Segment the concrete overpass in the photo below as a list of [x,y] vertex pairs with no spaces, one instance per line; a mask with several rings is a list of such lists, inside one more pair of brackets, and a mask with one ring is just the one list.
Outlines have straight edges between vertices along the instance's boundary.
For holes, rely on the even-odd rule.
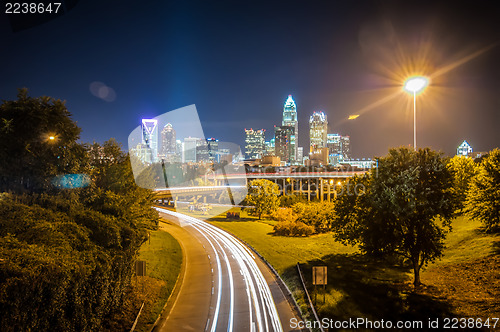
[[[212,174],[205,177],[206,182],[213,184],[208,186],[171,187],[162,189],[156,189],[155,194],[158,200],[170,202],[182,198],[197,200],[201,198],[206,202],[206,198],[210,197],[214,198],[219,197],[223,194],[228,193],[228,197],[233,194],[239,191],[244,191],[246,187],[243,183],[258,179],[266,179],[272,181],[278,185],[280,190],[280,195],[287,195],[298,194],[307,196],[308,200],[317,197],[321,200],[331,200],[341,188],[342,183],[347,179],[355,175],[359,176],[365,174],[365,171],[348,171],[344,172],[318,172],[278,173],[252,173],[228,174],[225,176],[221,174]],[[242,183],[242,185],[226,185],[229,183]]]

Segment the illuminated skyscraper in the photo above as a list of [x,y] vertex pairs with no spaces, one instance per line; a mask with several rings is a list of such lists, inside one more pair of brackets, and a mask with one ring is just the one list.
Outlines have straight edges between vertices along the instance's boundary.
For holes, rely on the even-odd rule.
[[275,155],[275,138],[273,137],[270,141],[266,141],[265,144],[265,153],[263,154],[273,156]]
[[327,141],[327,124],[328,126],[327,117],[323,111],[315,111],[310,117],[309,123],[310,131],[310,151],[321,148],[326,147]]
[[161,149],[161,154],[164,156],[176,154],[177,151],[176,146],[176,133],[171,124],[169,122],[168,124],[164,126],[163,130],[161,132],[161,140],[162,144]]
[[351,159],[350,144],[350,137],[348,136],[341,136],[341,148],[343,159],[346,160]]
[[219,153],[219,143],[218,139],[212,138],[208,138],[207,140],[206,138],[208,148],[209,160],[213,162],[214,161],[216,161],[217,154]]
[[262,157],[264,153],[265,149],[265,129],[258,130],[248,129],[250,130],[245,129],[246,136],[245,141],[246,145],[245,146],[245,159],[257,159]]
[[199,138],[187,137],[188,138],[184,138],[183,144],[182,157],[182,162],[186,163],[191,162],[196,162],[197,160],[196,156],[197,152],[197,147],[201,139]]
[[326,146],[329,151],[329,160],[330,164],[336,165],[338,163],[350,159],[350,136],[342,136],[339,134],[327,134],[327,142]]
[[156,162],[158,157],[158,138],[157,119],[142,119],[142,143],[145,148],[151,149],[151,162]]
[[280,157],[281,161],[285,161],[288,165],[289,164],[293,163],[292,156],[294,146],[292,144],[292,138],[294,135],[294,127],[290,126],[275,126],[275,155]]
[[291,152],[289,159],[291,163],[296,161],[298,142],[298,127],[297,108],[294,100],[291,95],[289,95],[284,105],[283,111],[283,115],[282,126],[293,127],[293,132],[288,136]]

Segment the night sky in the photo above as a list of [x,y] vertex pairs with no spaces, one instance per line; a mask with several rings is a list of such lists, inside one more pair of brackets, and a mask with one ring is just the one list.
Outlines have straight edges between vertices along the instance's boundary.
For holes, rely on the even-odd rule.
[[[17,88],[28,87],[31,96],[47,95],[67,101],[67,106],[82,129],[81,140],[102,142],[114,136],[127,149],[127,137],[143,117],[151,117],[192,104],[196,105],[206,136],[244,145],[244,128],[265,128],[267,141],[273,136],[273,125],[280,125],[283,105],[288,95],[292,93],[298,108],[300,145],[308,152],[308,120],[313,111],[322,110],[328,115],[329,131],[351,136],[352,155],[359,158],[385,155],[389,147],[413,144],[413,98],[400,90],[405,78],[413,73],[431,76],[431,84],[417,99],[417,145],[431,147],[451,156],[464,138],[477,151],[488,151],[500,145],[500,3],[496,1],[285,1],[202,1],[176,1],[80,0],[73,9],[48,22],[29,29],[13,32],[3,8],[0,18],[0,100],[15,99]],[[346,120],[351,114],[361,114],[356,120]]]

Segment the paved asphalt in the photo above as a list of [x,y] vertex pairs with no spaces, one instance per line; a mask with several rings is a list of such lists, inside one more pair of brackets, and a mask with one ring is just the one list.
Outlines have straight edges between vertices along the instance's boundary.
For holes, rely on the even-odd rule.
[[154,331],[195,331],[199,332],[240,331],[291,331],[289,320],[297,316],[278,285],[275,277],[264,262],[242,243],[226,232],[204,221],[182,214],[163,209],[157,208],[163,217],[173,222],[176,225],[168,225],[166,230],[178,240],[183,248],[185,263],[177,293],[173,295]]

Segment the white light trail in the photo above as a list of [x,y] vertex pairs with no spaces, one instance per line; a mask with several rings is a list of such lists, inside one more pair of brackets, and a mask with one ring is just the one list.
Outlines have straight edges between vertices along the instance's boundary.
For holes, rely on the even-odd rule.
[[231,255],[239,266],[235,271],[239,270],[245,284],[247,299],[249,306],[250,332],[257,328],[257,331],[283,331],[276,307],[268,284],[258,267],[255,261],[255,257],[248,248],[235,238],[226,232],[210,224],[195,218],[183,214],[160,208],[156,208],[158,211],[175,217],[187,221],[184,225],[191,226],[195,229],[207,240],[215,254],[215,258],[217,262],[218,277],[217,300],[216,307],[212,321],[211,332],[215,332],[220,314],[222,286],[221,282],[222,278],[221,258],[219,254],[219,249],[227,268],[229,283],[230,300],[227,332],[232,332],[234,328],[234,308],[235,298],[233,274],[229,259]]

